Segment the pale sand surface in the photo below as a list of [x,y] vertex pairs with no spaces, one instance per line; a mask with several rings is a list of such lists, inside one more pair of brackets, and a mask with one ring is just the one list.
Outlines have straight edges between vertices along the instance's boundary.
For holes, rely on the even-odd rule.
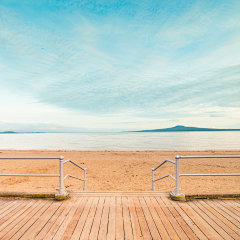
[[[0,150],[0,157],[55,157],[64,156],[64,160],[70,159],[87,169],[87,187],[88,191],[149,191],[151,188],[151,169],[155,167],[165,159],[174,160],[174,155],[185,155],[189,156],[194,155],[240,155],[240,151],[155,151],[69,151],[61,150],[57,151],[25,150]],[[236,176],[232,177],[181,177],[181,188],[183,193],[240,193],[240,177]],[[59,186],[59,181],[58,177],[4,177],[0,176],[0,191],[19,192],[56,192]],[[240,159],[194,159],[188,160],[184,159],[180,161],[180,173],[240,173]],[[0,160],[0,172],[6,174],[14,173],[37,174],[58,174],[59,168],[59,164],[58,160]],[[155,190],[160,191],[172,191],[174,188],[174,180],[169,177],[155,183]],[[170,174],[175,175],[174,164],[166,163],[155,172],[155,178]],[[64,174],[70,174],[83,179],[83,171],[69,163],[64,164]],[[65,186],[67,190],[82,190],[83,182],[72,178],[65,179]]]

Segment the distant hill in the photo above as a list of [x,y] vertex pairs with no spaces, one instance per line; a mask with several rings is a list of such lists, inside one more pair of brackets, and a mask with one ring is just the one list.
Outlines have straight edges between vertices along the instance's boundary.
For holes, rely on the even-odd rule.
[[133,131],[131,132],[185,132],[190,131],[188,132],[192,131],[190,132],[197,131],[240,131],[240,129],[223,129],[207,128],[190,127],[186,127],[181,125],[177,125],[177,126],[170,128],[157,129],[149,130]]
[[14,133],[16,132],[10,131],[3,131],[5,132],[0,132],[0,134],[9,134]]

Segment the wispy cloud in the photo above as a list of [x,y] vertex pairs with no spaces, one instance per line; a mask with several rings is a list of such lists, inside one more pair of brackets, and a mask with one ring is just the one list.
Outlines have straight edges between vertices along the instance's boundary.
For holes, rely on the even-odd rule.
[[239,1],[150,1],[106,1],[97,0],[92,2],[78,1],[2,1],[0,11],[0,83],[3,88],[15,93],[32,98],[36,104],[45,104],[64,109],[69,109],[80,114],[95,116],[114,116],[123,115],[127,118],[152,116],[154,118],[172,118],[175,113],[176,119],[186,114],[197,117],[201,114],[208,114],[209,109],[219,109],[213,116],[224,115],[224,109],[240,109],[240,103],[240,19],[239,15],[240,5]]

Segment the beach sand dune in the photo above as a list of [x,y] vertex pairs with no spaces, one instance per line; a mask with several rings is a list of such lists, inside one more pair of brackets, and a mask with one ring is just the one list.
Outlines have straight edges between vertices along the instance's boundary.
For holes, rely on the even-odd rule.
[[[175,155],[185,155],[189,156],[196,155],[240,155],[240,151],[220,151],[216,150],[202,151],[69,151],[61,150],[57,151],[41,150],[0,150],[0,157],[55,157],[64,156],[64,160],[71,159],[82,167],[87,168],[87,187],[88,191],[149,191],[151,188],[151,169],[155,167],[165,159],[169,159],[174,160]],[[180,184],[183,193],[240,193],[240,177],[234,176],[229,177],[181,177]],[[59,186],[59,179],[56,177],[4,177],[0,176],[0,191],[5,192],[22,192],[56,192]],[[188,159],[190,160],[182,159],[180,162],[180,173],[240,173],[240,159]],[[0,172],[6,174],[24,174],[58,174],[59,168],[59,164],[58,160],[0,160]],[[174,188],[174,180],[169,177],[155,183],[155,191],[172,191]],[[175,175],[175,171],[174,164],[167,163],[155,171],[155,178],[170,174]],[[64,164],[64,174],[70,174],[83,179],[83,171],[70,163]],[[82,190],[83,186],[83,182],[72,178],[65,179],[65,186],[67,190]]]

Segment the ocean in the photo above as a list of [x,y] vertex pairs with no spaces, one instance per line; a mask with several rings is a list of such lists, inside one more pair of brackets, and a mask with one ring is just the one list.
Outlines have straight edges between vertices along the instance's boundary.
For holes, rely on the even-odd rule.
[[0,134],[0,149],[5,150],[211,150],[240,150],[240,131],[228,131],[226,132],[146,132],[131,132],[109,133],[36,133]]

